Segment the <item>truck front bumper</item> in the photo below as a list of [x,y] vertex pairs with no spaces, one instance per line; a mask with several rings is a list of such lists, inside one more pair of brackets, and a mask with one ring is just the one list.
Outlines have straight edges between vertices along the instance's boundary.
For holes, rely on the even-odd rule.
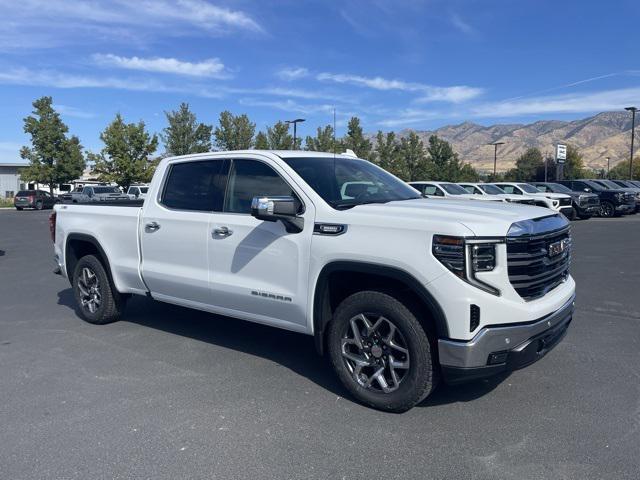
[[532,322],[484,327],[471,341],[459,341],[442,339],[438,340],[439,360],[445,382],[449,384],[456,384],[526,367],[540,359],[550,351],[564,338],[573,315],[575,295],[568,302],[555,312]]

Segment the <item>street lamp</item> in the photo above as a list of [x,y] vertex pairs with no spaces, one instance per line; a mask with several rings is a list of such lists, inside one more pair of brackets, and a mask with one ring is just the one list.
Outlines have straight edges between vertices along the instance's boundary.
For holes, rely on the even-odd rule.
[[494,147],[494,169],[493,174],[494,180],[496,179],[497,169],[497,156],[498,146],[503,144],[504,146],[505,142],[494,142],[490,144],[487,145],[493,145]]
[[632,118],[631,141],[630,158],[629,175],[629,179],[633,181],[633,162],[634,148],[635,126],[635,115],[638,109],[637,107],[633,106],[630,107],[626,107],[625,110],[632,112]]
[[298,119],[285,121],[288,125],[293,124],[294,131],[293,140],[293,148],[291,149],[295,149],[296,145],[297,131],[297,123],[301,123],[305,121],[305,119],[299,118]]
[[607,163],[607,179],[611,178],[610,177],[610,157],[606,157]]

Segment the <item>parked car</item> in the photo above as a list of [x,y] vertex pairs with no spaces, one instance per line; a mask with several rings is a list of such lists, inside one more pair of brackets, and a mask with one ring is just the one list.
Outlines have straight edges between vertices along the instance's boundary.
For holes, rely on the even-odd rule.
[[593,193],[581,192],[575,192],[564,185],[552,182],[532,182],[531,184],[539,190],[543,192],[563,193],[571,196],[572,200],[573,214],[570,218],[572,219],[576,216],[582,219],[587,219],[599,213],[600,209],[600,201],[598,195]]
[[488,195],[478,196],[467,192],[464,188],[457,184],[449,182],[431,181],[418,181],[414,182],[409,182],[410,185],[421,193],[424,198],[441,198],[456,199],[473,200],[496,201],[505,201],[501,198],[494,195]]
[[149,188],[147,185],[130,185],[127,191],[127,196],[131,199],[145,199]]
[[37,210],[41,210],[44,208],[52,208],[59,200],[48,192],[43,190],[21,190],[14,196],[14,205],[17,210],[22,210],[25,208],[33,208]]
[[636,185],[636,182],[629,181],[625,180],[608,180],[606,185],[611,185],[611,183],[615,184],[621,188],[627,189],[635,193],[636,206],[635,211],[637,214],[640,210],[640,186]]
[[495,185],[499,187],[507,193],[518,195],[523,195],[534,198],[544,203],[548,208],[561,213],[570,218],[572,214],[572,203],[571,196],[562,193],[542,192],[528,183],[516,182],[496,182]]
[[117,186],[92,186],[85,186],[81,189],[76,189],[69,193],[60,196],[65,203],[88,203],[106,201],[112,201],[129,200],[130,197],[122,192]]
[[568,187],[574,191],[592,193],[598,195],[600,202],[600,216],[605,217],[611,217],[627,213],[631,213],[636,209],[634,194],[621,189],[611,189],[604,186],[589,179],[579,179],[577,180],[565,180],[556,182]]
[[493,197],[498,197],[507,202],[519,203],[523,204],[534,205],[538,204],[540,206],[546,207],[546,204],[542,203],[531,197],[520,195],[508,194],[495,185],[487,183],[459,183],[459,185],[465,189],[469,194],[486,196],[489,195]]
[[[147,199],[140,208],[94,204],[57,205],[50,222],[58,271],[71,282],[80,315],[91,324],[106,324],[121,317],[127,298],[133,294],[312,335],[319,352],[327,352],[340,381],[360,402],[389,411],[406,411],[431,393],[440,377],[453,384],[523,367],[543,357],[565,336],[574,308],[575,284],[569,273],[571,242],[567,218],[549,210],[498,202],[426,201],[411,187],[370,162],[349,156],[300,151],[246,151],[196,154],[162,159],[154,174]],[[341,192],[343,183],[364,182],[376,185],[346,199]]]

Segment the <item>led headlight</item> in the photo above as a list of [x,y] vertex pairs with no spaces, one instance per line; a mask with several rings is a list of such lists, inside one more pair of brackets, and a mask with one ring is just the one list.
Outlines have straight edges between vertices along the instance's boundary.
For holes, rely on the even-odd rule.
[[476,277],[476,273],[493,271],[496,266],[496,244],[502,240],[491,241],[467,239],[461,237],[434,235],[432,249],[433,254],[444,266],[461,279],[489,293],[500,296],[500,290],[483,282]]

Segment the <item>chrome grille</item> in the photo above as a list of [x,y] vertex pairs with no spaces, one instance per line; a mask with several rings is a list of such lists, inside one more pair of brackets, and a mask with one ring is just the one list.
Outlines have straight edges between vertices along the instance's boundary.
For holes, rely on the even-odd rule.
[[560,206],[567,206],[571,205],[572,201],[571,198],[560,198]]
[[[521,297],[528,301],[539,298],[565,281],[568,277],[571,255],[571,239],[569,226],[559,230],[533,235],[527,235],[507,238],[508,273],[511,284]],[[564,241],[566,246],[564,251],[556,255],[552,255],[553,246]]]

